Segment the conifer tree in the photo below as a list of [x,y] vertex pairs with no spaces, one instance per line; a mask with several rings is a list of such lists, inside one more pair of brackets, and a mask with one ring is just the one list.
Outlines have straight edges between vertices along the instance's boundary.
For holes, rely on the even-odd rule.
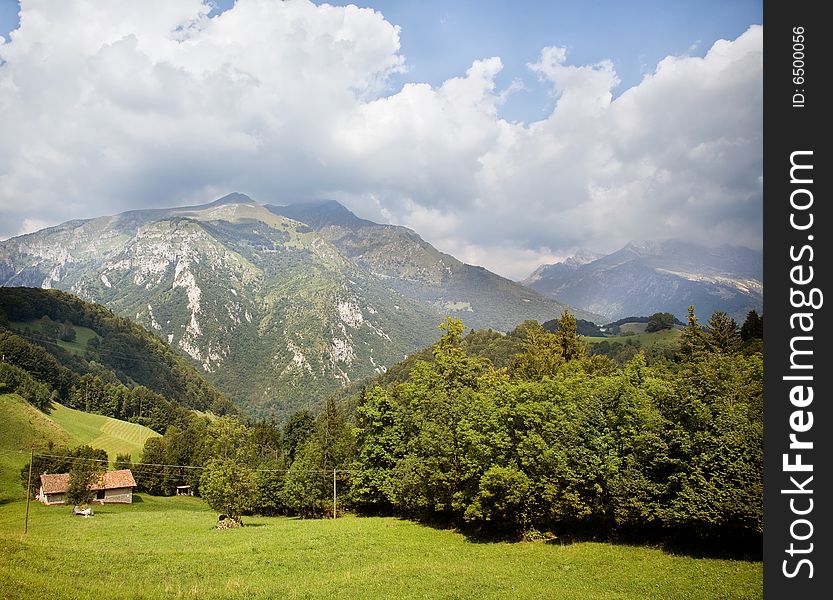
[[753,339],[763,339],[763,318],[758,315],[757,311],[750,310],[740,330],[741,340],[746,341]]
[[575,317],[565,309],[559,319],[557,319],[557,331],[555,332],[556,342],[561,349],[563,358],[568,361],[582,358],[586,353],[586,346],[577,332],[577,322]]
[[740,347],[741,341],[736,322],[732,319],[723,311],[715,311],[709,321],[708,326],[708,332],[706,336],[707,347],[710,351],[728,354],[734,353],[738,351]]
[[688,313],[687,324],[684,328],[681,335],[681,344],[680,355],[686,360],[693,360],[702,354],[706,350],[705,335],[695,313],[695,308],[692,304],[688,309]]

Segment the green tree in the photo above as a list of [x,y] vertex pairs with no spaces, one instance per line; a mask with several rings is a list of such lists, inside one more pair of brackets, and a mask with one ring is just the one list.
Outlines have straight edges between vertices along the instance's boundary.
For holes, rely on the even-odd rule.
[[290,464],[295,460],[297,451],[303,447],[312,435],[315,427],[315,418],[308,410],[302,409],[292,414],[284,427],[283,436],[283,440],[285,451],[288,457]]
[[[321,516],[332,509],[332,470],[348,470],[353,460],[355,451],[355,445],[353,433],[343,414],[331,396],[326,402],[324,409],[315,421],[315,429],[310,439],[296,455],[296,459],[292,464],[286,476],[284,488],[284,500],[286,505],[304,517]],[[342,482],[342,494],[346,499],[350,488]]]
[[751,310],[747,315],[745,320],[740,330],[741,340],[746,341],[753,339],[763,339],[763,319],[755,310]]
[[521,527],[527,522],[526,503],[530,485],[529,479],[526,474],[512,467],[491,466],[482,476],[475,500],[465,511],[465,519],[469,521],[486,522],[494,522],[497,526],[506,525]]
[[523,325],[526,334],[522,344],[523,351],[517,355],[511,366],[511,370],[514,376],[528,380],[539,380],[545,377],[554,377],[558,370],[565,361],[562,347],[556,334],[550,333],[535,321],[526,321]]
[[356,443],[359,450],[353,467],[352,480],[352,500],[361,507],[378,509],[391,504],[394,494],[395,483],[392,479],[397,462],[404,456],[405,435],[401,426],[402,415],[398,405],[388,391],[380,387],[376,387],[363,394],[360,405],[356,408]]
[[685,360],[693,360],[701,356],[706,350],[706,342],[705,335],[701,326],[695,313],[695,308],[693,305],[688,307],[688,314],[687,323],[682,332],[681,339],[680,355]]
[[117,453],[117,455],[114,464],[114,470],[133,469],[132,458],[129,453]]
[[676,322],[676,320],[673,314],[666,312],[657,312],[650,316],[646,328],[646,332],[654,332],[666,329],[672,329]]
[[256,507],[258,499],[258,490],[256,472],[244,463],[234,458],[218,456],[210,461],[206,467],[200,479],[200,493],[211,508],[242,524],[242,515]]
[[240,422],[236,416],[223,416],[212,422],[206,429],[203,444],[204,463],[216,458],[231,459],[250,465],[254,462],[257,454],[252,439],[252,431]]
[[65,503],[72,505],[82,505],[88,503],[93,494],[92,489],[93,485],[97,482],[104,470],[103,464],[90,460],[86,460],[81,459],[76,460],[69,472],[69,482],[65,497]]
[[586,347],[583,341],[577,332],[577,325],[576,318],[565,309],[562,314],[557,320],[558,327],[554,335],[556,336],[556,342],[561,349],[564,360],[569,361],[582,358],[586,353]]
[[151,437],[146,440],[143,448],[142,461],[143,465],[135,469],[134,476],[139,491],[146,492],[152,495],[163,495],[165,491],[165,478],[164,467],[160,466],[167,464],[166,441],[164,437]]
[[740,349],[741,341],[736,322],[732,319],[723,311],[716,311],[712,314],[707,327],[706,342],[706,346],[710,351],[728,354],[735,353]]

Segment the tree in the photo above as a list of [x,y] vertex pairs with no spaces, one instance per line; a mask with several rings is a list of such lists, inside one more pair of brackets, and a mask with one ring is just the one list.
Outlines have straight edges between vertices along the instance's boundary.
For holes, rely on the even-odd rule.
[[753,339],[763,339],[763,318],[758,315],[757,311],[752,310],[747,314],[746,319],[741,327],[740,332],[741,340],[746,341]]
[[92,488],[99,478],[104,470],[101,464],[92,460],[86,460],[80,459],[75,461],[73,466],[69,472],[69,483],[65,498],[66,504],[77,505],[82,505],[87,503],[92,497]]
[[646,332],[654,332],[666,329],[671,329],[674,327],[676,320],[673,314],[666,312],[657,312],[650,316],[646,328]]
[[283,442],[290,464],[295,460],[296,454],[310,438],[314,430],[315,419],[308,410],[305,409],[294,412],[285,425],[283,433]]
[[252,431],[244,425],[234,416],[224,416],[214,421],[207,427],[203,450],[206,461],[216,458],[231,459],[239,461],[245,464],[252,464],[256,453],[252,439]]
[[162,495],[164,492],[165,476],[163,471],[164,467],[154,465],[166,465],[166,441],[164,437],[150,437],[145,441],[141,462],[145,464],[134,471],[134,476],[137,483],[138,490],[144,492],[154,495]]
[[706,349],[706,344],[705,335],[695,313],[695,308],[693,305],[688,307],[688,313],[687,324],[684,328],[681,335],[681,343],[680,354],[682,358],[689,361],[701,356]]
[[558,328],[555,334],[556,338],[556,342],[561,349],[564,360],[569,361],[582,358],[586,353],[586,347],[580,336],[577,333],[577,325],[576,318],[565,309],[558,320],[557,318]]
[[559,343],[559,338],[554,334],[547,331],[535,321],[528,321],[523,324],[526,335],[522,344],[523,352],[517,355],[511,366],[512,372],[515,376],[527,380],[539,380],[546,376],[554,377],[560,366],[564,364],[563,348]]
[[715,311],[709,321],[708,326],[708,331],[706,337],[706,344],[709,350],[726,354],[736,353],[740,347],[741,341],[736,322],[732,319],[723,311]]
[[242,515],[255,507],[258,499],[258,490],[256,474],[249,466],[233,458],[219,457],[209,462],[200,479],[200,493],[212,509],[227,516],[242,525]]
[[115,470],[129,469],[133,468],[131,455],[128,453],[123,454],[118,452],[114,465]]
[[[287,506],[305,517],[323,516],[328,510],[332,511],[332,473],[334,469],[347,469],[353,460],[355,449],[353,433],[343,413],[337,406],[334,400],[331,396],[326,402],[324,409],[315,421],[315,429],[311,437],[301,449],[296,451],[296,458],[287,474],[284,485],[284,500]],[[343,492],[349,492],[348,488],[343,488]]]

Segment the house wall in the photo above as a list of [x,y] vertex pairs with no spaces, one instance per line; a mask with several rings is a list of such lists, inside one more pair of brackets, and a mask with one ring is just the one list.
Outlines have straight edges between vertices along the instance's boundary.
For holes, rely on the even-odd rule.
[[41,500],[44,504],[49,505],[60,504],[64,504],[64,493],[57,493],[55,494],[41,494]]
[[105,490],[105,496],[103,502],[106,503],[132,503],[132,488],[118,488]]

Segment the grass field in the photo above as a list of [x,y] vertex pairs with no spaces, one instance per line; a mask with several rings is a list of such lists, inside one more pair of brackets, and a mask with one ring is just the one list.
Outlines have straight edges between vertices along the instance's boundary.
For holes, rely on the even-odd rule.
[[140,460],[145,441],[150,437],[154,437],[160,435],[146,427],[136,424],[118,420],[113,418],[72,409],[56,403],[53,410],[49,415],[52,420],[68,433],[74,445],[87,444],[93,447],[104,449],[112,461],[118,453],[130,453],[134,462]]
[[[57,340],[57,344],[66,350],[75,354],[82,354],[86,351],[89,340],[101,337],[94,331],[86,327],[75,325],[73,327],[76,332],[76,336],[75,340],[70,342],[62,340]],[[10,322],[11,327],[18,331],[22,331],[26,326],[33,330],[43,330],[39,320],[25,322]]]
[[109,597],[122,598],[461,598],[652,599],[761,598],[762,563],[673,556],[657,549],[596,543],[564,545],[537,543],[473,543],[455,531],[437,529],[394,518],[363,518],[347,516],[334,521],[249,517],[241,530],[214,531],[215,515],[197,498],[144,498],[133,505],[96,507],[93,519],[74,518],[66,507],[31,506],[29,534],[22,536],[24,504],[18,501],[0,506],[0,599],[44,597],[74,599]]
[[0,503],[24,497],[24,490],[20,483],[19,476],[20,470],[28,461],[28,447],[44,448],[50,439],[57,444],[70,444],[70,435],[57,424],[16,394],[0,394]]
[[33,446],[36,450],[45,448],[50,440],[56,445],[76,446],[86,444],[105,450],[112,461],[118,453],[130,453],[134,462],[140,460],[145,440],[158,434],[145,427],[96,414],[86,413],[55,404],[52,413],[47,415],[39,411],[15,394],[0,394],[0,503],[24,497],[24,491],[19,482],[19,471],[28,461],[28,449]]
[[587,336],[583,339],[591,344],[603,341],[613,342],[626,343],[630,340],[643,346],[664,345],[675,343],[679,338],[681,334],[681,329],[668,329],[649,333],[634,333],[630,335],[622,335],[606,337],[595,337]]

